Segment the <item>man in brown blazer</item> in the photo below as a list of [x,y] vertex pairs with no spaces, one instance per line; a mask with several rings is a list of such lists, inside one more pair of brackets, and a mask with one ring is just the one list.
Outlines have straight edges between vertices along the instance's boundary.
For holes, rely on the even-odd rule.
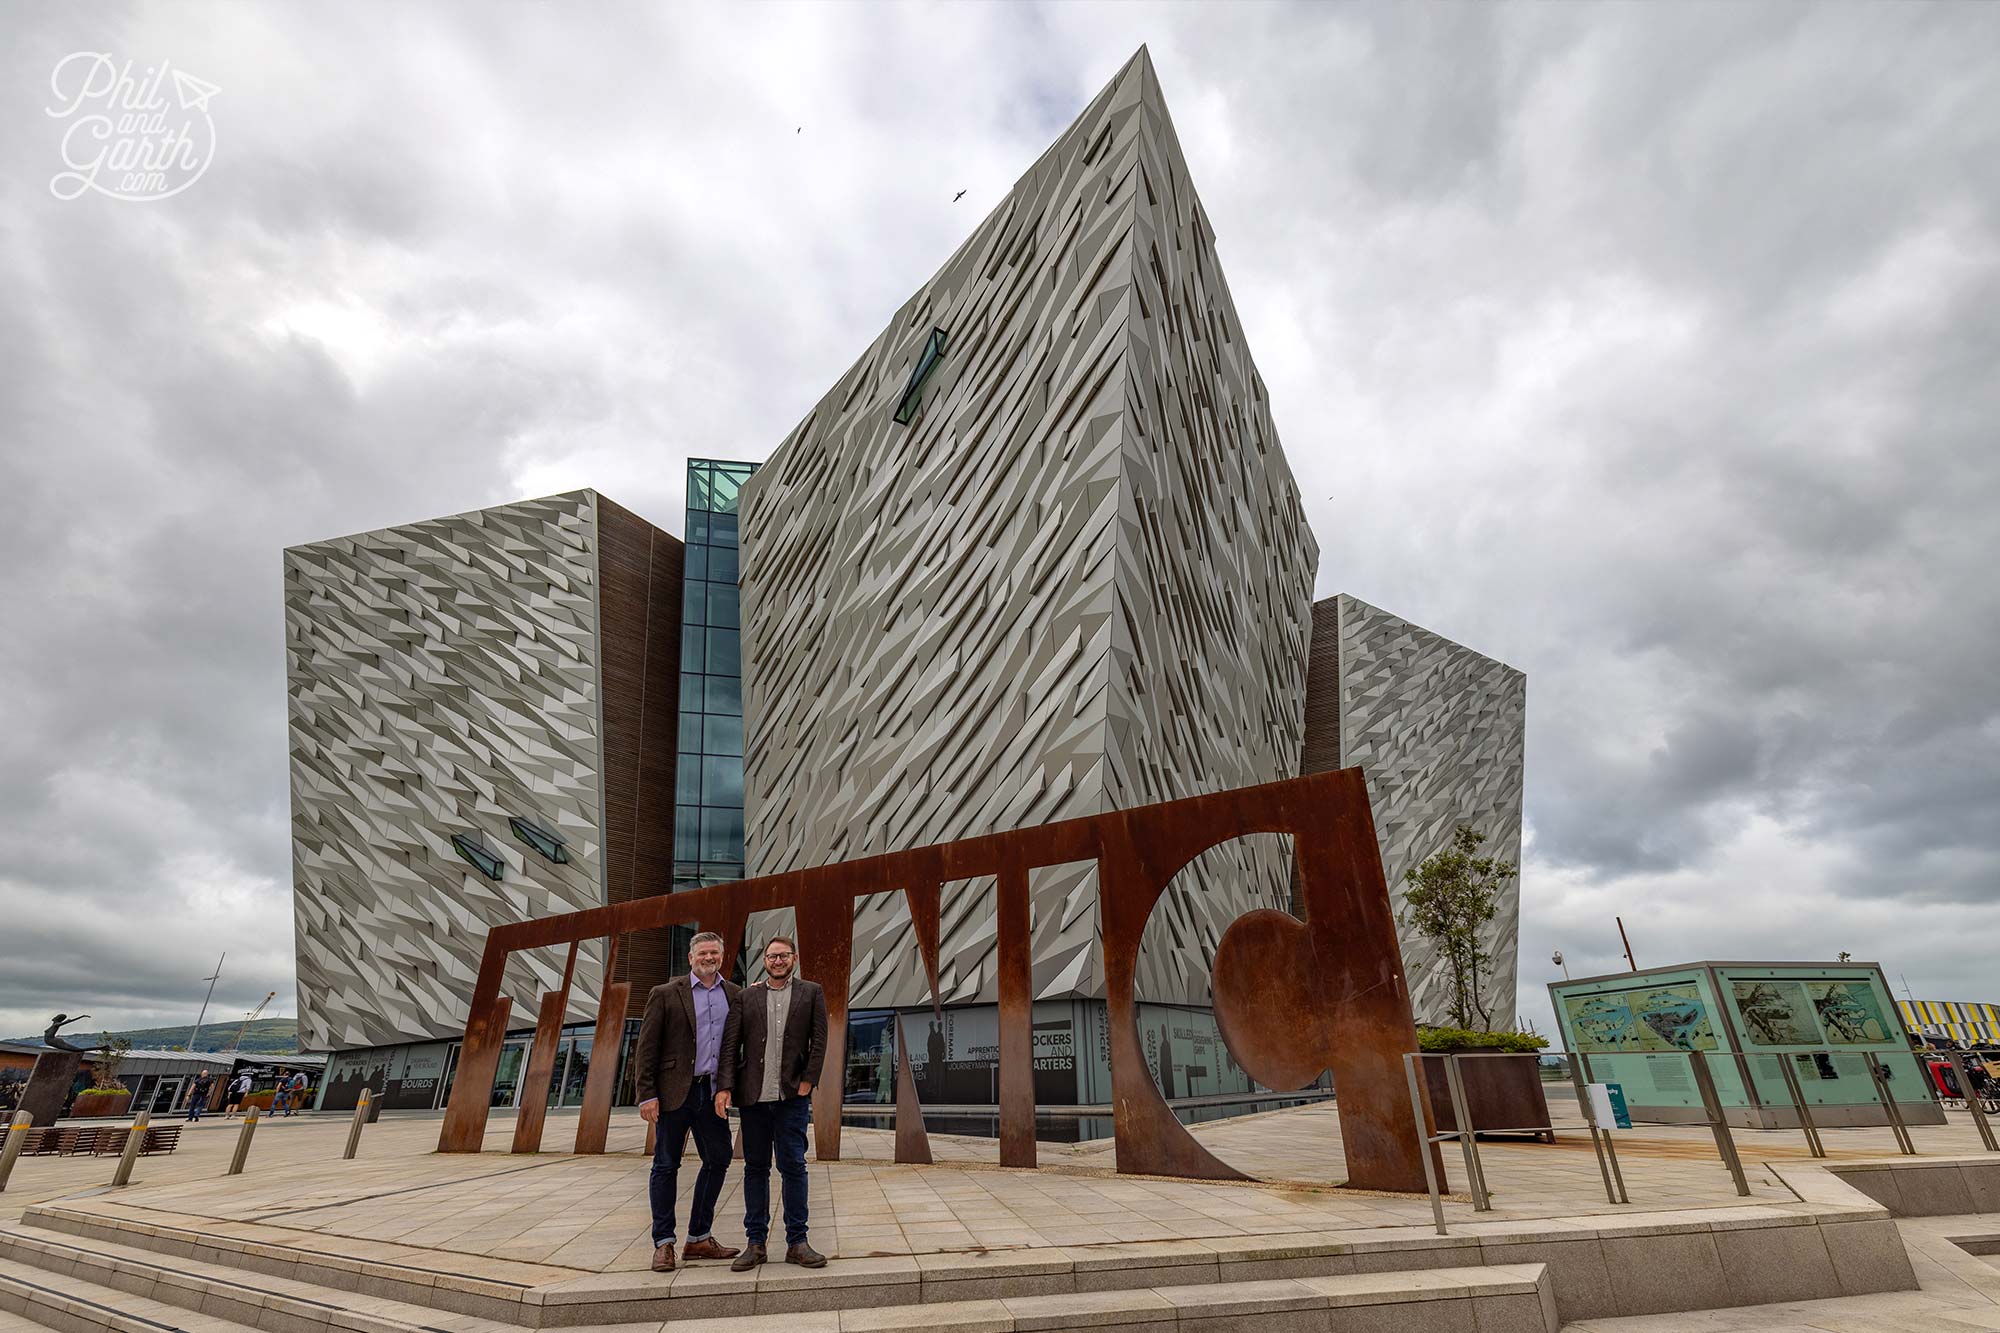
[[675,1267],[677,1175],[688,1133],[692,1131],[702,1164],[696,1180],[689,1219],[689,1238],[680,1259],[731,1259],[739,1250],[721,1245],[712,1235],[713,1216],[731,1158],[731,1143],[726,1120],[715,1104],[719,1066],[732,1008],[740,988],[722,976],[723,944],[719,935],[706,931],[694,936],[688,957],[691,971],[651,990],[635,1050],[636,1080],[642,1118],[657,1127],[650,1183],[654,1272],[671,1272]]
[[820,1080],[826,1050],[827,1010],[821,986],[796,977],[796,946],[790,937],[774,936],[763,953],[766,980],[741,991],[724,1030],[716,1111],[724,1115],[733,1101],[740,1109],[743,1147],[746,1245],[731,1270],[746,1271],[765,1262],[770,1213],[770,1171],[774,1153],[781,1179],[788,1262],[810,1268],[824,1267],[827,1259],[808,1244],[808,1185],[805,1157],[812,1091]]

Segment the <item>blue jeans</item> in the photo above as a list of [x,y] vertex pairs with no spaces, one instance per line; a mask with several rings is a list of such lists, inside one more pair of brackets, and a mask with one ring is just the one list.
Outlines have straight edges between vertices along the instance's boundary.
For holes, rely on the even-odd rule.
[[653,1245],[670,1244],[676,1239],[677,1176],[688,1134],[692,1131],[701,1165],[695,1184],[690,1210],[688,1239],[692,1242],[711,1237],[713,1218],[731,1158],[731,1143],[726,1120],[714,1114],[712,1077],[703,1074],[692,1079],[688,1096],[681,1107],[661,1109],[656,1125],[655,1150],[649,1183]]
[[744,1158],[745,1235],[749,1244],[766,1244],[770,1220],[770,1171],[774,1155],[780,1176],[787,1245],[800,1245],[808,1239],[808,1186],[805,1159],[808,1126],[811,1119],[811,1097],[787,1096],[780,1101],[754,1103],[740,1107]]

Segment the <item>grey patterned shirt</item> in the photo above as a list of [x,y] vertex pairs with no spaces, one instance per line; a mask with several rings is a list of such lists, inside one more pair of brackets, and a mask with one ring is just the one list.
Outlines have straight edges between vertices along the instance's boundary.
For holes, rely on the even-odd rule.
[[759,1092],[758,1101],[768,1102],[781,1101],[788,1091],[780,1083],[784,1035],[792,989],[789,982],[782,988],[773,987],[766,983],[768,1015],[763,1084]]

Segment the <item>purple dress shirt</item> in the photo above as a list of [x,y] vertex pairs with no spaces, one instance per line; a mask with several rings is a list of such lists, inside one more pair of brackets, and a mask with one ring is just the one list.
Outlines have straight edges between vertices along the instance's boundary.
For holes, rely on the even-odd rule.
[[696,976],[690,975],[690,985],[695,1013],[695,1060],[693,1071],[696,1076],[717,1074],[720,1041],[730,1005],[719,972],[713,984],[705,985]]

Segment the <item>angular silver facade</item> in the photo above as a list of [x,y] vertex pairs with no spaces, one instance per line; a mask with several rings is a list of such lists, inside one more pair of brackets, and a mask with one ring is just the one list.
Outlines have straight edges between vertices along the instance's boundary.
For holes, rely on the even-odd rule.
[[[458,1036],[489,926],[604,903],[597,497],[584,491],[295,547],[284,554],[300,1045],[310,1051]],[[532,1023],[537,997],[560,983],[561,956],[517,955],[506,982],[517,1023]],[[553,864],[509,835],[511,816],[532,818],[567,839],[568,864]],[[454,853],[449,836],[473,831],[507,863],[501,881],[490,881]],[[594,1011],[602,961],[593,949],[579,960],[575,996],[581,1015]]]
[[[1522,831],[1526,684],[1524,673],[1346,594],[1316,604],[1317,629],[1309,706],[1315,720],[1306,742],[1307,768],[1361,766],[1365,771],[1386,875],[1401,918],[1405,872],[1448,844],[1458,823],[1469,824],[1488,837],[1481,853],[1519,863]],[[1520,887],[1518,877],[1511,884],[1485,939],[1496,962],[1482,990],[1496,1027],[1510,1026],[1515,1017]],[[1418,1021],[1446,1024],[1451,990],[1449,974],[1429,943],[1404,929],[1401,946]],[[1337,753],[1331,763],[1315,764],[1313,756]],[[1326,745],[1329,725],[1335,745]]]
[[[743,492],[742,602],[746,700],[746,850],[751,874],[764,874],[1290,776],[1299,763],[1311,590],[1317,553],[1150,62],[1142,50],[1045,154],[787,438]],[[1206,1003],[1208,960],[1222,927],[1251,906],[1282,903],[1290,865],[1275,838],[1221,848],[1182,875],[1154,915],[1139,984],[1146,999]],[[1034,880],[1034,987],[1038,998],[1102,995],[1092,868],[1043,870]],[[863,903],[855,941],[855,1005],[917,1005],[927,999],[901,903],[892,896]],[[993,1001],[993,916],[979,884],[946,893],[943,992],[951,1002]],[[909,413],[906,390],[936,330],[946,348]]]

